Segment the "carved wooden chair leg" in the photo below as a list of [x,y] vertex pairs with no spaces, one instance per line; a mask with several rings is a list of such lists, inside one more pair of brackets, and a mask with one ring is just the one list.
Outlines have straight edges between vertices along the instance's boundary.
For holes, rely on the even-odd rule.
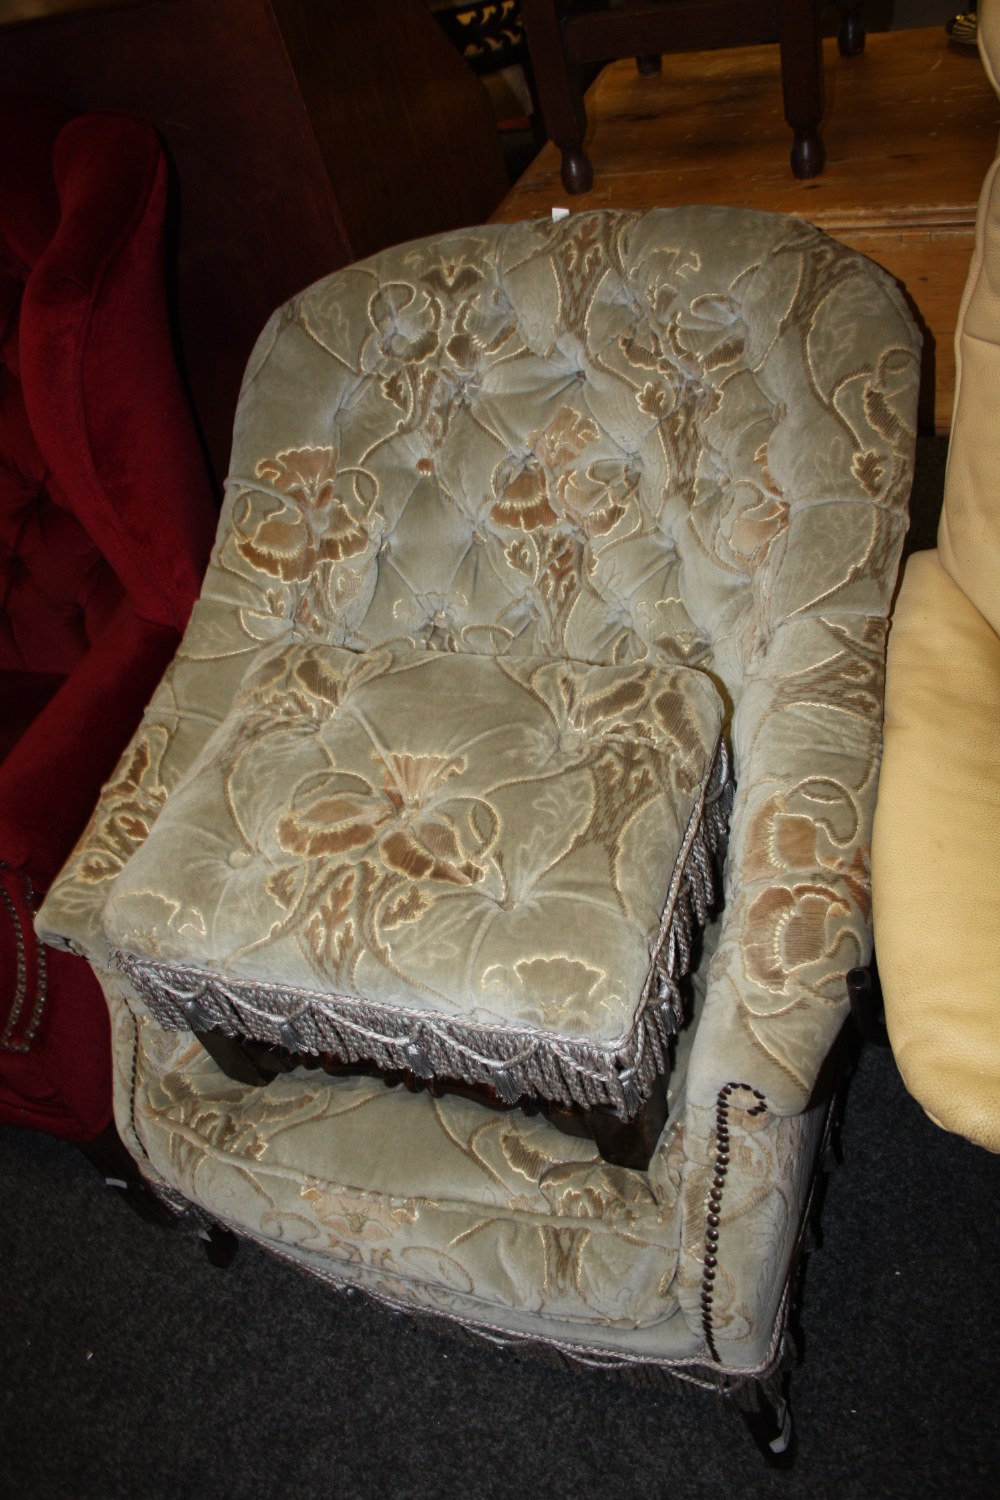
[[233,1081],[256,1086],[267,1086],[279,1073],[289,1071],[297,1065],[298,1059],[280,1049],[241,1038],[231,1037],[213,1026],[198,1008],[196,1001],[188,1001],[184,1008],[195,1036],[219,1068]]
[[173,1226],[178,1216],[156,1193],[143,1176],[137,1164],[126,1148],[113,1122],[100,1135],[90,1142],[80,1143],[79,1149],[103,1176],[107,1186],[119,1192],[132,1209],[146,1221],[165,1227]]
[[591,1135],[603,1159],[617,1165],[646,1171],[667,1119],[667,1101],[665,1088],[662,1078],[657,1078],[650,1094],[640,1112],[630,1120],[623,1121],[610,1109],[595,1109],[587,1112],[586,1121]]
[[[104,1177],[106,1184],[117,1191],[144,1220],[163,1227],[172,1227],[180,1223],[183,1215],[168,1205],[153,1189],[144,1177],[138,1165],[128,1151],[112,1122],[101,1135],[89,1142],[81,1143],[79,1149]],[[212,1265],[225,1269],[233,1262],[239,1246],[238,1238],[226,1227],[213,1223],[206,1226],[200,1233],[207,1257]]]

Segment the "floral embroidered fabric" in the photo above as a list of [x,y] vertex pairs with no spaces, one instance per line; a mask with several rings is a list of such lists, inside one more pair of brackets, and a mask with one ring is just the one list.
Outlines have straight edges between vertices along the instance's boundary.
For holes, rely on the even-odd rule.
[[800,221],[723,209],[693,208],[632,213],[576,213],[565,221],[476,228],[392,249],[315,284],[276,312],[251,356],[237,415],[230,480],[212,562],[183,644],[83,841],[42,909],[43,932],[107,960],[104,902],[206,740],[226,715],[248,667],[262,646],[317,642],[362,652],[380,645],[704,669],[721,690],[738,786],[730,827],[725,923],[706,1017],[701,1102],[708,1106],[730,1077],[750,1078],[783,1113],[802,1109],[845,1012],[843,974],[869,952],[868,848],[880,742],[885,623],[906,522],[919,342],[898,292],[878,270]]
[[164,1025],[222,1029],[288,1048],[491,1085],[510,1103],[528,1094],[564,1104],[611,1105],[626,1117],[640,1107],[656,1073],[666,1071],[669,1039],[681,1018],[677,980],[687,967],[692,924],[705,916],[712,889],[712,858],[724,828],[725,759],[717,755],[723,708],[709,676],[687,668],[609,667],[533,658],[383,649],[362,653],[312,644],[263,652],[224,723],[123,874],[105,916],[124,968]]
[[[470,229],[387,250],[310,287],[273,315],[246,372],[216,549],[182,646],[39,919],[46,938],[87,951],[100,971],[114,1016],[118,1124],[152,1177],[324,1276],[485,1328],[674,1365],[688,1359],[744,1371],[774,1357],[776,1324],[820,1133],[815,1084],[846,1013],[844,972],[870,952],[868,849],[880,754],[884,637],[907,516],[920,340],[898,290],[878,269],[797,219],[697,206]],[[307,744],[322,745],[330,717],[294,671],[340,648],[356,660],[490,658],[506,692],[522,693],[542,657],[571,684],[574,663],[621,673],[705,672],[720,695],[735,778],[721,916],[709,929],[692,980],[697,1003],[675,1042],[667,1124],[645,1173],[612,1166],[544,1119],[300,1068],[259,1089],[228,1079],[186,1030],[165,1029],[109,954],[109,944],[217,979],[234,949],[230,893],[253,877],[262,952],[286,942],[299,988],[321,994],[313,948],[282,930],[325,858],[310,839],[349,840],[364,820],[341,787],[329,818],[311,819],[331,765],[301,786]],[[491,822],[456,806],[457,776],[369,758],[361,782],[372,839],[330,855],[328,868],[353,869],[353,893],[317,892],[316,936],[359,928],[362,858],[388,881],[433,897],[429,933],[466,902],[500,890]],[[272,691],[296,694],[288,752],[258,765],[251,788],[234,775],[234,810],[283,806],[285,850],[271,837],[275,872],[298,865],[297,884],[249,860],[222,792],[224,765],[237,764],[235,697],[268,660],[282,664]],[[189,904],[209,865],[221,903],[186,922],[154,904],[126,915],[116,893],[139,901],[138,858],[205,774],[221,789],[214,816],[145,880]],[[465,741],[430,743],[426,696],[413,696],[394,753],[479,759]],[[647,934],[656,906],[645,816],[621,838]],[[405,920],[405,897],[378,940],[393,957],[420,927]],[[560,957],[612,973],[583,947]],[[507,1000],[521,996],[514,964],[508,963]],[[423,664],[385,679],[417,683]],[[412,804],[428,788],[432,816]],[[500,802],[499,772],[484,792]]]

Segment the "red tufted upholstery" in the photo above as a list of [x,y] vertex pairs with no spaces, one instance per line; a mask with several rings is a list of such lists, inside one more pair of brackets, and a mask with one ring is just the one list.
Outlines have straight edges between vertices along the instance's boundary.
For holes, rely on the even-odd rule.
[[32,907],[66,858],[174,649],[199,588],[215,523],[211,491],[174,360],[164,292],[163,233],[167,186],[165,162],[154,131],[137,121],[114,115],[77,115],[48,100],[0,97],[0,480],[0,1121],[36,1126],[71,1139],[87,1140],[103,1131],[112,1113],[106,1005],[85,962],[38,948],[31,925]]

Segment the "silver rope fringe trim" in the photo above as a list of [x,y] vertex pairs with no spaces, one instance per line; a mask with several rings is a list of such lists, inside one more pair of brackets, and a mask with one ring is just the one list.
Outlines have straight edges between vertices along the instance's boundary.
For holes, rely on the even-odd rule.
[[453,1079],[493,1088],[508,1105],[533,1097],[585,1109],[610,1106],[623,1120],[639,1114],[657,1076],[669,1072],[669,1043],[685,1019],[680,983],[689,972],[696,934],[706,922],[717,895],[717,868],[726,840],[733,789],[725,747],[721,743],[692,814],[675,867],[637,1017],[631,1031],[605,1047],[531,1029],[478,1024],[345,996],[238,978],[119,951],[113,957],[163,1028],[218,1032],[279,1047],[291,1053],[329,1054],[342,1063],[372,1062],[385,1071],[405,1069],[425,1078]]

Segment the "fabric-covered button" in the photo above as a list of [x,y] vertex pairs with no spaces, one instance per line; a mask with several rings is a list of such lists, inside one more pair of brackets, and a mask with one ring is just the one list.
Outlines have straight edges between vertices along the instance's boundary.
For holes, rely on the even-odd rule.
[[243,849],[239,849],[230,853],[228,857],[228,863],[231,868],[236,869],[242,869],[247,867],[251,861],[251,856],[249,852]]

